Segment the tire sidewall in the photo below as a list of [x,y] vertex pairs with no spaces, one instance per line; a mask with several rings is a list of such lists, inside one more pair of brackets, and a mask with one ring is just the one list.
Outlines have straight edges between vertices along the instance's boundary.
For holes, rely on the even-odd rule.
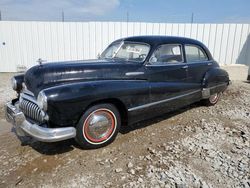
[[[113,142],[119,131],[120,130],[121,122],[120,114],[116,107],[112,104],[104,103],[102,104],[98,104],[91,107],[83,114],[78,123],[76,127],[76,138],[75,138],[78,144],[83,148],[90,149],[94,149],[98,148],[103,147]],[[94,144],[89,141],[86,137],[83,131],[84,131],[84,124],[89,115],[95,111],[99,110],[100,109],[106,109],[112,112],[116,119],[116,125],[111,135],[108,139],[108,140],[99,144],[95,143]]]
[[216,104],[217,104],[220,99],[221,95],[221,93],[214,93],[217,94],[217,98],[215,102],[211,102],[210,98],[206,100],[206,105],[211,106],[215,105]]

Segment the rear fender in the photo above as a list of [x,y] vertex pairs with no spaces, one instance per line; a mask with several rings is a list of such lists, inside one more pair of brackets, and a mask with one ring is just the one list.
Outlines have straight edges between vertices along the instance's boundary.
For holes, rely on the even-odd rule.
[[202,86],[203,88],[202,93],[202,97],[205,99],[209,98],[212,95],[216,93],[222,92],[226,89],[230,82],[228,73],[224,70],[219,67],[215,67],[215,68],[210,69],[205,75],[203,79]]

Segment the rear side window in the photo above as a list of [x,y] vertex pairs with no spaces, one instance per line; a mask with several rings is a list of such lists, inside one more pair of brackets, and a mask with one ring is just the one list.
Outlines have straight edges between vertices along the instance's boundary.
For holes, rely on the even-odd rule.
[[187,62],[196,62],[207,61],[208,59],[208,58],[204,51],[199,47],[192,45],[185,45],[185,49]]
[[163,44],[165,45],[160,45],[153,53],[149,61],[150,64],[153,65],[162,65],[172,63],[178,63],[183,62],[183,57],[182,52],[181,45],[175,44]]

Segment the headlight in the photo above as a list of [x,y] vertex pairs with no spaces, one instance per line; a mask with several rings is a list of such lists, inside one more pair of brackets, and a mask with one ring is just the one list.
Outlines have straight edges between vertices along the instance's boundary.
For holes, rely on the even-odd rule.
[[12,76],[11,80],[11,84],[14,91],[15,90],[16,92],[17,88],[17,81],[14,76],[13,78]]
[[39,93],[37,99],[37,103],[39,107],[45,111],[47,110],[47,97],[43,91],[42,91],[40,92]]

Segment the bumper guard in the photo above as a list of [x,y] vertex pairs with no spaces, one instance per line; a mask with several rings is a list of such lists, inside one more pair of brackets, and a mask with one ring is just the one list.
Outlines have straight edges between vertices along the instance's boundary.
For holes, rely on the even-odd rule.
[[42,127],[36,124],[34,124],[28,121],[25,116],[23,112],[22,112],[14,105],[10,102],[7,102],[5,106],[5,112],[6,120],[11,123],[12,123],[16,130],[17,135],[22,136],[28,135],[36,139],[37,140],[44,142],[55,142],[72,138],[76,136],[76,129],[73,127],[53,128],[48,128]]

